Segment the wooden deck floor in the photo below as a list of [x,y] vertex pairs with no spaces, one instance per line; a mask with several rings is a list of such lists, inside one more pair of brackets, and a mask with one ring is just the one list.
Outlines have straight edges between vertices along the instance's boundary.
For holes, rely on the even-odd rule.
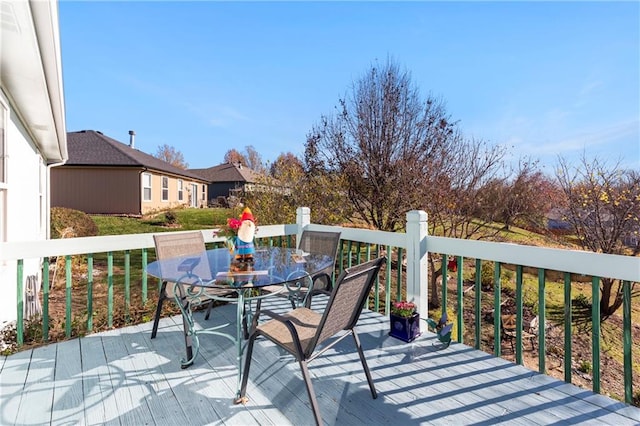
[[[205,335],[201,337],[203,349],[192,367],[182,370],[178,361],[184,352],[180,317],[162,319],[157,339],[150,340],[151,323],[101,333],[0,358],[0,425],[103,425],[193,425],[210,424],[251,425],[255,424],[294,425],[313,424],[313,419],[298,364],[263,339],[255,350],[247,395],[251,401],[246,405],[232,404],[236,383],[235,354],[232,342],[219,336]],[[434,336],[426,333],[410,344],[388,337],[387,318],[366,311],[361,318],[358,329],[379,395],[377,399],[372,399],[351,340],[346,339],[310,365],[324,423],[333,425],[501,424],[592,425],[640,425],[640,410],[608,398],[537,373],[461,344],[453,344],[447,349],[437,350]],[[209,321],[204,321],[201,313],[195,313],[199,325],[206,326],[232,319],[235,313],[234,305],[216,307]]]

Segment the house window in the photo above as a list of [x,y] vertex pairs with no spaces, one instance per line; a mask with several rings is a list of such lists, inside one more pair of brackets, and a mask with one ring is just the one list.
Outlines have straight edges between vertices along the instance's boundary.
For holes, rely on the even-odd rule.
[[179,179],[177,182],[178,188],[178,201],[183,201],[183,180]]
[[151,186],[151,174],[147,173],[143,173],[142,176],[143,199],[143,201],[151,201],[152,197]]
[[162,176],[162,201],[168,201],[169,199],[169,181],[168,177],[164,176]]
[[206,185],[202,185],[202,191],[201,200],[204,202],[206,202]]

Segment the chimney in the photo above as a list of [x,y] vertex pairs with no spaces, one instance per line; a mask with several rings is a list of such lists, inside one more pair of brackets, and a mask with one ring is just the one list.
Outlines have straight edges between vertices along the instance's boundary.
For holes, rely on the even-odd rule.
[[129,130],[130,140],[129,145],[131,148],[135,148],[135,131],[133,130]]

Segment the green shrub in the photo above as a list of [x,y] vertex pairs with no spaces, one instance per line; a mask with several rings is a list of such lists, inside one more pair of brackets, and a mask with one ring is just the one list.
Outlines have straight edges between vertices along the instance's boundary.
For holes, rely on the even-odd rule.
[[[482,262],[481,269],[481,284],[483,288],[492,287],[494,279],[494,262],[484,261],[486,262]],[[471,279],[475,282],[476,279],[475,268],[471,274]]]
[[578,367],[578,371],[589,374],[591,372],[592,368],[591,362],[584,360],[582,361],[581,361],[579,366]]
[[76,237],[97,236],[99,233],[97,225],[89,215],[81,211],[60,207],[53,207],[51,210],[51,238],[56,239],[68,237]]
[[165,212],[165,223],[169,225],[172,225],[177,223],[178,222],[178,218],[176,214],[173,210],[170,210]]
[[591,302],[587,297],[587,296],[581,293],[580,292],[573,300],[574,307],[575,306],[581,308],[586,308],[590,309],[592,306]]

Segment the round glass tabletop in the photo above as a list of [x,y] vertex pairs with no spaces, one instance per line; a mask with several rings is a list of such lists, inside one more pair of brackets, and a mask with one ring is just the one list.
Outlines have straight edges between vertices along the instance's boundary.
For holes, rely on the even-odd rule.
[[190,285],[196,285],[214,287],[260,287],[284,283],[311,276],[333,265],[334,259],[324,254],[306,253],[296,249],[273,247],[267,248],[257,248],[252,262],[236,262],[233,255],[225,248],[211,249],[200,253],[155,261],[147,265],[147,273],[153,276],[169,282],[187,281]]

